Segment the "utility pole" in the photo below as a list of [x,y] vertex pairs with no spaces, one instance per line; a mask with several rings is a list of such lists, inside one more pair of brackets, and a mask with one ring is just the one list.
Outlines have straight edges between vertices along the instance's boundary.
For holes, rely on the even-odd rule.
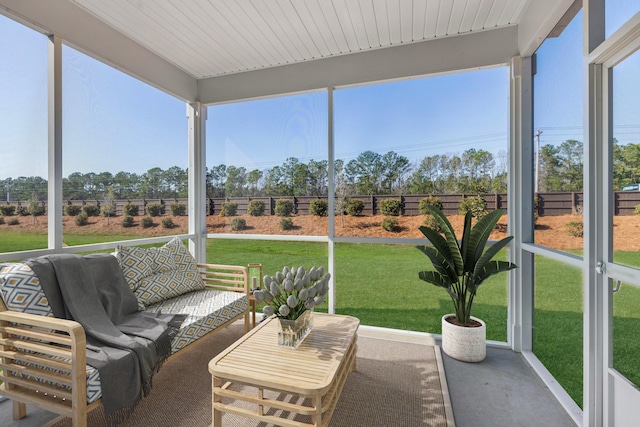
[[535,165],[534,188],[534,192],[536,195],[539,191],[539,181],[540,159],[540,136],[543,132],[539,129],[538,129],[535,135],[536,141],[536,148]]

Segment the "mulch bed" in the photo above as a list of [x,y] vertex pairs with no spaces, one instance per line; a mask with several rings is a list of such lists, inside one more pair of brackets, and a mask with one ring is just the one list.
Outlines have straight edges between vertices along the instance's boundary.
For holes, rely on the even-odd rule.
[[[322,236],[327,235],[328,221],[326,217],[318,217],[309,215],[293,216],[293,229],[284,231],[280,229],[280,217],[274,216],[253,217],[248,215],[242,215],[246,222],[246,228],[242,231],[232,231],[231,222],[234,217],[207,216],[207,230],[211,233],[310,235]],[[81,227],[76,225],[73,217],[63,216],[63,233],[74,234],[91,234],[102,235],[106,234],[127,235],[134,237],[150,237],[186,233],[188,228],[187,217],[170,217],[175,225],[172,229],[162,228],[161,221],[168,216],[154,217],[154,226],[145,229],[140,226],[141,216],[135,217],[135,226],[130,228],[122,228],[122,217],[109,218],[95,217],[89,218],[89,224]],[[398,216],[399,231],[395,232],[385,231],[380,225],[384,215],[357,217],[347,216],[335,218],[335,235],[355,237],[418,238],[423,237],[418,228],[423,224],[423,216]],[[538,217],[534,234],[536,244],[560,250],[580,250],[583,246],[583,238],[570,236],[567,230],[567,223],[573,221],[582,221],[582,216],[578,215]],[[629,251],[640,251],[640,216],[615,216],[614,221],[614,250]],[[45,217],[37,217],[35,225],[32,217],[17,217],[21,224],[10,226],[6,223],[0,225],[0,233],[5,230],[46,233],[47,222]],[[492,239],[499,239],[506,236],[507,225],[507,217],[503,216],[491,236]],[[448,217],[459,235],[463,222],[463,216],[456,215]]]

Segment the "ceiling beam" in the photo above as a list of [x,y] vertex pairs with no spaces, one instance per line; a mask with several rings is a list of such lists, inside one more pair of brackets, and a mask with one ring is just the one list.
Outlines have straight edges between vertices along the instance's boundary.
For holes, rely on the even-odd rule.
[[518,26],[519,31],[518,38],[518,44],[521,57],[527,57],[532,56],[545,39],[549,36],[557,37],[563,28],[562,25],[566,26],[568,22],[580,9],[582,4],[582,0],[537,0],[528,2],[528,6],[522,13],[522,17]]
[[518,35],[515,25],[498,29],[448,37],[362,52],[287,65],[202,79],[198,81],[198,90],[200,102],[204,104],[211,104],[315,90],[331,87],[345,86],[455,71],[481,68],[509,63],[512,57],[518,55],[517,43]]

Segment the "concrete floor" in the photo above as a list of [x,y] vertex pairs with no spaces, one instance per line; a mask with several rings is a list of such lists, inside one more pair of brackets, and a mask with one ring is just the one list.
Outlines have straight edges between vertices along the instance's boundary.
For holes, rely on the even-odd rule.
[[449,391],[457,427],[548,427],[576,427],[575,423],[546,386],[521,355],[510,350],[488,347],[487,358],[479,363],[466,363],[455,360],[443,353],[443,359]]
[[[458,361],[442,354],[452,406],[457,427],[548,427],[575,427],[576,425],[546,386],[520,354],[504,349],[488,347],[487,358],[481,363],[467,363]],[[27,406],[27,417],[19,421],[12,420],[10,401],[0,402],[0,427],[39,427],[54,419],[57,415]],[[411,336],[395,337],[390,334],[384,334],[390,339],[431,344],[435,342],[432,338]],[[381,334],[375,331],[361,330],[360,334],[380,338]]]
[[40,427],[44,425],[59,416],[53,413],[37,409],[32,406],[27,406],[27,416],[21,420],[16,421],[12,419],[12,401],[6,400],[0,403],[0,426],[5,427]]

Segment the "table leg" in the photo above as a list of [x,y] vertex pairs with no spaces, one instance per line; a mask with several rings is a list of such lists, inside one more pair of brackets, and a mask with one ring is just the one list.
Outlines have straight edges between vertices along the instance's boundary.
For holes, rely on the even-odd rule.
[[222,380],[212,375],[212,427],[222,427],[221,416],[222,415],[221,411],[217,409],[215,403],[219,403],[223,400],[220,395],[216,394],[215,389],[222,386]]
[[354,338],[353,347],[353,357],[352,362],[350,368],[350,372],[355,372],[357,369],[357,346],[358,348],[357,341],[357,334]]
[[252,322],[251,327],[255,329],[256,323],[256,310],[257,302],[254,296],[252,294],[249,298],[249,301],[252,313],[251,315],[252,317]]
[[252,328],[255,328],[256,324],[256,308],[255,303],[252,310]]
[[19,402],[14,400],[12,403],[13,419],[15,420],[19,420],[25,417],[27,412],[25,403]]
[[314,426],[318,427],[322,426],[322,397],[321,395],[317,395],[313,397],[312,398],[312,404],[315,410],[315,414],[313,415],[312,416],[312,422]]

